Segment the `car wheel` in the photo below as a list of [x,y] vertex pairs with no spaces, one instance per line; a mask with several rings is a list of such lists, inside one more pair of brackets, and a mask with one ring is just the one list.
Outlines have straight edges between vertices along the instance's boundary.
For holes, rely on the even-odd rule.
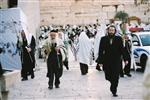
[[146,55],[142,55],[140,60],[140,64],[142,68],[143,73],[144,72],[146,65],[147,60],[147,56]]

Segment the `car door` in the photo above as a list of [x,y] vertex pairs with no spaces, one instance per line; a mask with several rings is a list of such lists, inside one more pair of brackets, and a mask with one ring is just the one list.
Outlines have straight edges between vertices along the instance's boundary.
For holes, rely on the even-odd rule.
[[138,47],[139,49],[141,45],[138,37],[136,34],[132,34],[132,41],[133,47],[132,45],[132,50],[134,57],[136,63],[140,63],[140,55],[138,51],[137,52]]

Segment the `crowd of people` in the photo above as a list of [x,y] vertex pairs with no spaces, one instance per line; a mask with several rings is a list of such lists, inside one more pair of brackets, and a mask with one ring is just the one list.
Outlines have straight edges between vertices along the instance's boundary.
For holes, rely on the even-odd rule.
[[[81,75],[85,75],[88,74],[88,69],[90,65],[94,62],[98,64],[94,67],[99,71],[103,70],[105,74],[105,79],[109,81],[111,85],[110,90],[115,98],[117,95],[117,89],[119,81],[119,76],[124,77],[124,75],[131,77],[130,71],[131,67],[131,51],[132,46],[130,38],[128,34],[130,34],[129,25],[127,28],[126,23],[116,24],[112,23],[107,25],[103,24],[83,25],[75,25],[57,26],[53,25],[47,26],[41,26],[40,29],[40,34],[38,40],[39,40],[38,45],[38,52],[39,58],[44,58],[47,64],[47,76],[49,79],[48,83],[48,87],[49,89],[53,89],[54,84],[56,88],[59,88],[60,83],[60,79],[63,74],[63,66],[65,66],[67,70],[69,70],[68,61],[69,56],[68,55],[68,51],[70,48],[75,58],[79,63],[80,67]],[[18,39],[18,41],[17,46],[20,51],[22,66],[21,73],[22,81],[24,81],[28,80],[28,76],[31,75],[31,79],[34,79],[35,75],[34,74],[35,62],[35,57],[36,41],[33,35],[29,34],[28,34],[23,30],[22,29],[21,35]],[[2,75],[2,69],[0,65],[0,75]],[[146,25],[143,29],[146,27],[146,29],[150,29]],[[2,51],[1,49],[0,52]],[[124,60],[124,65],[123,63]]]
[[[41,26],[41,34],[39,37],[39,39],[44,41],[48,39],[51,46],[53,44],[53,41],[52,43],[54,32],[56,36],[54,36],[63,42],[63,45],[61,42],[63,48],[59,48],[61,47],[55,45],[55,49],[50,48],[52,46],[48,47],[48,48],[53,51],[49,51],[50,53],[47,53],[47,50],[41,45],[45,44],[45,42],[41,43],[40,50],[44,48],[44,52],[46,51],[46,54],[48,54],[47,62],[48,73],[49,81],[49,88],[52,89],[53,87],[53,81],[55,76],[55,84],[56,88],[58,88],[60,83],[59,79],[62,75],[62,67],[64,63],[60,63],[59,61],[64,62],[66,58],[67,64],[68,65],[68,48],[72,49],[71,50],[74,55],[76,61],[77,59],[80,65],[81,75],[86,75],[88,72],[88,68],[90,64],[94,61],[97,63],[96,68],[99,71],[103,70],[105,74],[105,78],[111,83],[110,90],[115,98],[117,96],[117,90],[119,79],[119,77],[124,77],[125,74],[129,77],[133,76],[130,74],[131,66],[131,47],[132,47],[130,34],[131,32],[130,28],[137,27],[141,28],[141,26],[127,25],[127,23],[116,24],[112,23],[114,24],[110,24],[106,25],[104,24],[82,25],[75,25],[57,26],[53,25],[47,26]],[[142,26],[143,31],[144,30],[150,30],[150,29],[149,25]],[[63,56],[64,53],[66,55],[64,60],[62,60]],[[58,41],[55,43],[59,45]],[[54,65],[58,67],[53,68]],[[69,68],[67,65],[67,69],[70,69]],[[122,63],[124,60],[124,64]],[[54,53],[53,50],[55,51]],[[54,60],[49,60],[52,59]]]

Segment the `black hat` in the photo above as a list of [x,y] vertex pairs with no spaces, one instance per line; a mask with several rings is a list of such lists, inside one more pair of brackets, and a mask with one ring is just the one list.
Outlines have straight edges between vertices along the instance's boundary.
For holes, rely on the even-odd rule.
[[58,30],[59,29],[54,29],[49,32],[56,32],[57,34]]

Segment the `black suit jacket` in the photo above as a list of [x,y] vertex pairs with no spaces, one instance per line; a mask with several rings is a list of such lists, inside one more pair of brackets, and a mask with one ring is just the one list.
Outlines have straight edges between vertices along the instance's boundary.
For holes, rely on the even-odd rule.
[[[99,53],[97,61],[97,63],[102,64],[103,64],[103,68],[107,76],[106,77],[107,80],[115,78],[119,76],[120,68],[122,67],[121,65],[122,61],[122,57],[125,59],[123,60],[127,60],[127,58],[124,50],[123,41],[121,37],[117,36],[109,37],[111,36],[105,36],[101,38],[99,49]],[[112,45],[110,42],[111,38],[112,40]]]

